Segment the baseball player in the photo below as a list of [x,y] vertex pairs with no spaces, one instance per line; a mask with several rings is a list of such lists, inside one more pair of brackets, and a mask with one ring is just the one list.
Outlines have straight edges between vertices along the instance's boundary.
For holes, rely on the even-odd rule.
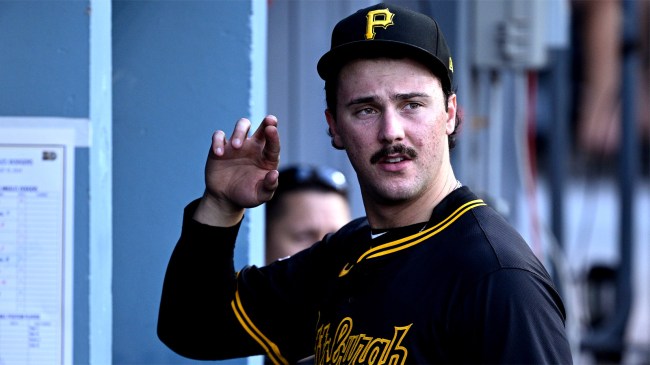
[[535,363],[570,364],[572,360],[564,326],[566,310],[545,269],[516,231],[504,219],[456,179],[449,158],[458,121],[456,96],[453,90],[453,59],[437,23],[427,16],[397,6],[381,4],[362,9],[339,22],[333,30],[330,50],[318,61],[318,73],[325,81],[327,108],[325,112],[333,147],[345,150],[356,172],[367,217],[357,219],[298,254],[262,267],[248,266],[236,272],[233,266],[234,245],[245,209],[269,200],[278,184],[279,142],[276,117],[267,116],[249,138],[250,120],[239,119],[229,139],[223,131],[215,132],[206,166],[206,188],[204,196],[186,206],[181,235],[167,267],[159,313],[158,338],[180,355],[197,359],[222,359],[264,354],[275,364],[289,364],[313,354],[315,364],[440,364]]

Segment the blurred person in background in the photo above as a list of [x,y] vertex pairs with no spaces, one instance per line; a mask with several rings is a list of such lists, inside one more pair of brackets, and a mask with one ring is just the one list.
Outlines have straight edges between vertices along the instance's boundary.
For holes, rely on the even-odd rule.
[[299,164],[288,167],[280,171],[278,187],[272,199],[266,203],[266,263],[269,264],[278,259],[285,258],[307,248],[324,237],[326,233],[334,232],[351,220],[351,215],[348,200],[348,186],[346,178],[342,172],[326,166],[316,166]]
[[635,44],[624,44],[623,33],[623,0],[572,0],[572,7],[574,14],[574,27],[577,56],[575,63],[577,82],[577,121],[575,134],[579,152],[594,162],[606,162],[619,150],[622,123],[621,114],[621,95],[623,54],[633,46],[639,57],[638,76],[635,80],[638,92],[636,96],[638,137],[647,155],[650,135],[650,49],[648,45],[650,41],[650,0],[637,1],[638,28]]

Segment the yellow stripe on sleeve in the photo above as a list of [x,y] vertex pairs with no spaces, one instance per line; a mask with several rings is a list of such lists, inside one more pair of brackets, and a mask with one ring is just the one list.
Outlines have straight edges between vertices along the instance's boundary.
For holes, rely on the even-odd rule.
[[281,354],[277,345],[266,337],[255,325],[246,313],[241,302],[241,300],[238,289],[235,295],[235,299],[231,302],[231,306],[236,317],[244,329],[264,350],[274,365],[288,365],[289,363]]

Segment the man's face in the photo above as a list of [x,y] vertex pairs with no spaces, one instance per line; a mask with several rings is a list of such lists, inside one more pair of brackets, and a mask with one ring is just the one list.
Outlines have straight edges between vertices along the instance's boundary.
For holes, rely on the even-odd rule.
[[447,112],[440,82],[423,64],[407,59],[373,59],[352,61],[343,67],[339,74],[337,112],[335,117],[328,112],[326,116],[336,144],[345,148],[351,162],[357,173],[364,196],[364,201],[368,200],[382,204],[398,204],[425,196],[427,192],[438,190],[451,170],[447,137],[455,129],[456,95],[449,97]]
[[338,193],[309,190],[284,193],[281,203],[281,214],[277,217],[267,219],[267,236],[266,259],[267,263],[289,256],[309,247],[324,237],[326,233],[334,232],[350,221],[350,213],[348,204],[345,198]]

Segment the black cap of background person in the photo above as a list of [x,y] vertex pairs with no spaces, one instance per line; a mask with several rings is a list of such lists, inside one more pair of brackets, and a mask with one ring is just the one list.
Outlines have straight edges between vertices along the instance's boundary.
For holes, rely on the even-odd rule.
[[276,191],[276,195],[281,195],[281,193],[286,191],[309,190],[318,190],[335,192],[347,197],[348,191],[348,186],[346,178],[343,173],[331,167],[323,165],[295,164],[279,170],[279,183]]
[[266,207],[267,213],[273,213],[281,197],[291,192],[304,191],[311,191],[330,192],[337,193],[347,200],[348,196],[348,185],[346,177],[342,172],[328,166],[322,165],[296,164],[284,168],[279,171],[279,183],[272,199],[267,202]]
[[385,56],[396,57],[408,56],[418,60],[431,68],[435,75],[439,77],[444,88],[451,90],[453,83],[453,64],[451,54],[442,32],[435,20],[423,14],[398,6],[381,3],[360,10],[337,23],[332,33],[331,46],[330,51],[323,55],[319,61],[317,67],[318,72],[323,81],[336,76],[341,66],[350,60],[361,57],[368,58]]

